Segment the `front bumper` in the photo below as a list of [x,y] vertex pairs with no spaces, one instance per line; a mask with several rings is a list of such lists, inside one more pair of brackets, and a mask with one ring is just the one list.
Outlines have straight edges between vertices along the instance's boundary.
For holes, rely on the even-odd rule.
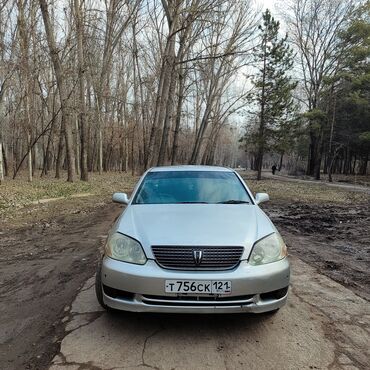
[[[191,271],[169,270],[159,267],[155,261],[149,260],[143,266],[126,263],[104,257],[102,262],[101,279],[103,285],[120,291],[134,293],[124,297],[112,297],[103,290],[103,301],[109,307],[125,311],[146,312],[191,313],[225,313],[248,312],[258,313],[270,311],[280,308],[286,303],[287,293],[283,296],[276,298],[266,293],[289,287],[290,267],[287,258],[274,263],[258,266],[251,266],[243,260],[237,268],[227,271]],[[175,294],[164,293],[165,279],[193,280],[227,280],[232,282],[232,293],[223,297],[221,301],[202,300],[202,296],[193,298],[189,296],[183,299]]]

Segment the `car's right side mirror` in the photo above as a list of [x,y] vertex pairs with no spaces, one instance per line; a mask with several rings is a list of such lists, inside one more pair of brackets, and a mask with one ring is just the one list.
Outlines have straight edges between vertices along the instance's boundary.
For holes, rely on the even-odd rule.
[[116,203],[125,204],[127,205],[129,203],[129,199],[126,193],[122,193],[118,192],[116,193],[114,193],[112,197],[112,201]]
[[269,201],[269,199],[270,199],[268,194],[266,193],[257,193],[255,197],[255,200],[257,205],[261,203]]

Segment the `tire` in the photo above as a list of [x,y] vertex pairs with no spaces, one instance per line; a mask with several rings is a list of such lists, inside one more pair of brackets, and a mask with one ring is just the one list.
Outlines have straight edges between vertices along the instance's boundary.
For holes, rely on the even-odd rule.
[[100,260],[100,261],[97,268],[95,279],[95,289],[96,297],[100,305],[106,310],[110,310],[110,308],[104,303],[103,298],[103,292],[101,278],[102,260]]

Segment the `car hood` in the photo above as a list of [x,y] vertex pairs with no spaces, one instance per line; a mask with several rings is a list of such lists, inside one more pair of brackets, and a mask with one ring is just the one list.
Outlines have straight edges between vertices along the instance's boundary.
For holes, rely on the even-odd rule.
[[237,205],[209,204],[167,204],[165,205],[129,205],[117,221],[113,230],[127,235],[139,241],[142,245],[148,258],[153,258],[151,246],[155,245],[178,246],[245,246],[243,258],[248,258],[254,242],[276,230],[270,220],[258,206],[246,204]]

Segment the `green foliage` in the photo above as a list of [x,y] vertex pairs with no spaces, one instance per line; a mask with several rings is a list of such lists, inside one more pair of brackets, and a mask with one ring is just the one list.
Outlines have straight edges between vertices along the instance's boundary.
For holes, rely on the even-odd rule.
[[322,110],[318,108],[316,108],[304,113],[304,114],[301,115],[311,121],[325,121],[327,118],[327,114]]
[[360,140],[365,141],[370,141],[370,132],[364,132],[359,135]]
[[370,131],[365,131],[367,132],[361,132],[363,133],[359,134],[359,140],[362,145],[367,145],[369,148],[370,144]]
[[259,26],[260,33],[258,45],[254,48],[254,61],[258,69],[258,71],[252,82],[254,86],[253,92],[247,98],[248,103],[252,106],[257,106],[256,110],[250,113],[255,116],[254,123],[258,128],[249,128],[244,139],[247,145],[254,142],[260,147],[267,149],[275,149],[281,151],[285,151],[290,145],[293,133],[296,132],[299,122],[296,118],[296,107],[292,95],[292,91],[296,86],[296,82],[293,82],[291,77],[288,73],[291,69],[293,65],[293,52],[287,41],[287,34],[283,38],[279,38],[279,30],[280,24],[272,16],[268,8],[263,14],[263,24]]
[[315,108],[302,114],[301,116],[310,122],[310,123],[309,127],[311,132],[316,132],[317,136],[323,126],[327,121],[328,117],[326,111],[325,113],[322,109],[316,108]]
[[[344,53],[342,59],[342,64],[337,75],[328,80],[329,84],[326,93],[327,98],[324,97],[321,105],[326,104],[333,105],[331,101],[336,98],[336,105],[330,109],[330,115],[335,117],[335,131],[333,141],[338,146],[350,148],[351,151],[364,158],[368,156],[370,148],[368,137],[370,130],[370,0],[364,4],[359,6],[352,18],[347,29],[341,33],[341,40]],[[330,89],[335,92],[330,94]]]

